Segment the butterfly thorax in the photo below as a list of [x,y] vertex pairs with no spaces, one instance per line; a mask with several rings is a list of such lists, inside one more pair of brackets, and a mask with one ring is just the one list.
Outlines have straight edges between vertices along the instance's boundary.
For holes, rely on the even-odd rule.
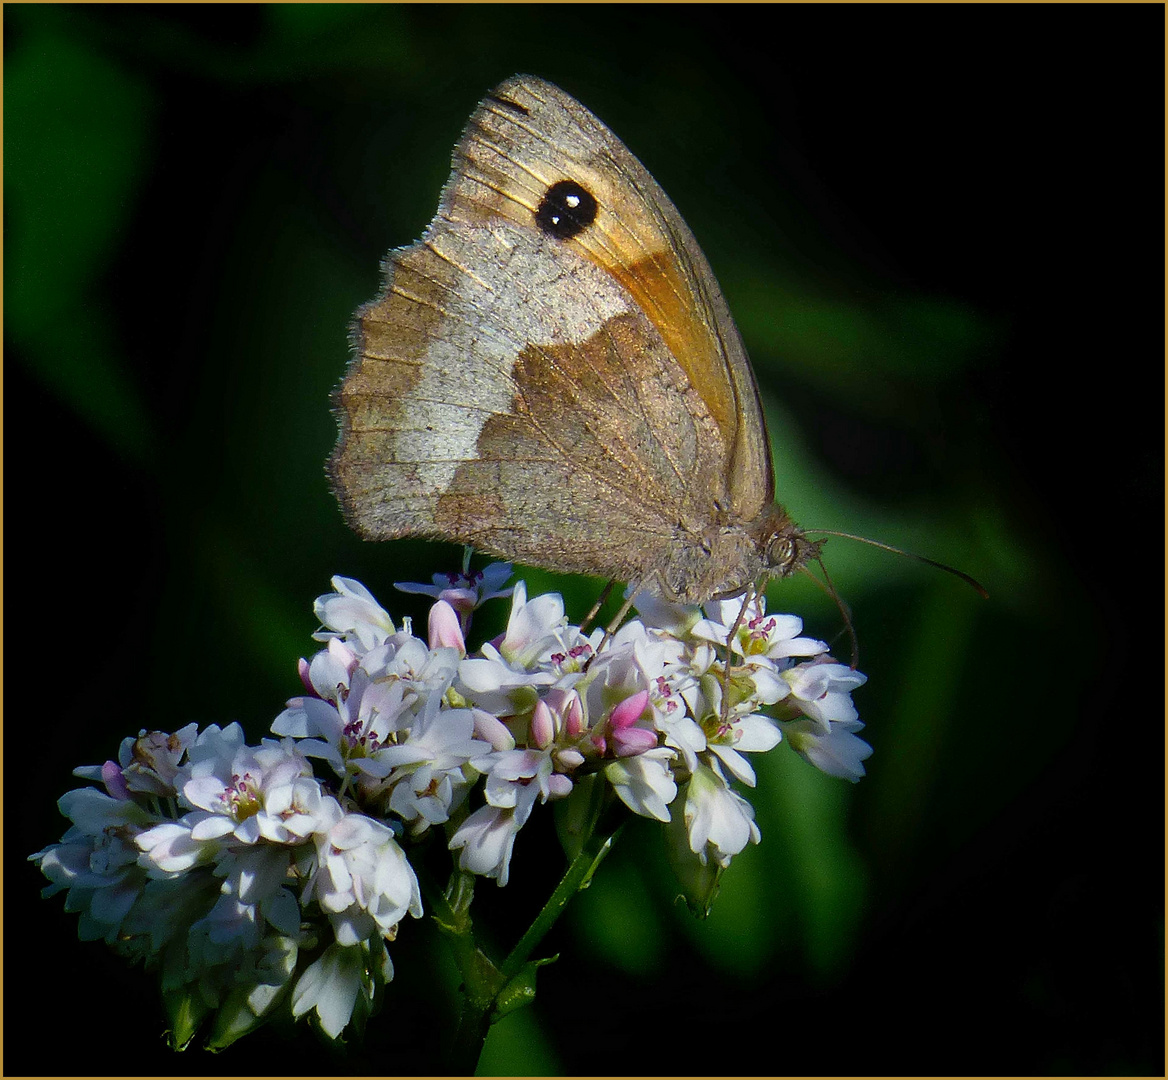
[[784,577],[800,568],[817,553],[819,545],[807,539],[780,506],[773,504],[752,522],[726,520],[706,527],[700,536],[680,536],[670,550],[667,564],[654,569],[666,598],[683,603],[699,603],[710,599],[739,595],[762,578],[770,576]]

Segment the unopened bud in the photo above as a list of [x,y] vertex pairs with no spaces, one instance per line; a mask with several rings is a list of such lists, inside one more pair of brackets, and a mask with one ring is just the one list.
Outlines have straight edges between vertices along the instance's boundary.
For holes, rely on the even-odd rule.
[[550,709],[544,700],[540,699],[535,706],[531,722],[531,736],[536,745],[541,749],[545,749],[550,746],[555,736],[555,723]]
[[466,655],[466,647],[458,617],[453,607],[446,600],[440,600],[430,609],[428,623],[430,648],[451,647],[456,648],[461,658]]

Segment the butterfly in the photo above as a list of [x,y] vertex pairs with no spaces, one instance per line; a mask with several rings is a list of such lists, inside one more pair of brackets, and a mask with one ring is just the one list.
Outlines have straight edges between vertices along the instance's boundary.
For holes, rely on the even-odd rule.
[[353,319],[351,363],[333,399],[340,433],[327,470],[347,521],[364,539],[418,536],[464,543],[501,558],[563,572],[601,575],[685,604],[737,595],[801,567],[819,551],[776,502],[768,438],[756,380],[728,306],[697,241],[661,187],[611,130],[569,94],[539,78],[519,74],[499,84],[479,103],[454,150],[452,174],[442,191],[436,215],[419,241],[391,252],[384,261],[385,289]]

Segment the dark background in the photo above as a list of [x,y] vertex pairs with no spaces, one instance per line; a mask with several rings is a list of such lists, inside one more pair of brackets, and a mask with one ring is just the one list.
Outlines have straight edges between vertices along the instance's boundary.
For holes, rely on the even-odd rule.
[[[77,764],[101,762],[136,730],[239,720],[256,742],[297,685],[295,659],[312,649],[311,601],[337,572],[360,577],[396,615],[425,613],[391,583],[448,568],[458,552],[421,543],[364,546],[345,530],[321,472],[334,436],[327,395],[344,368],[350,312],[377,292],[379,258],[419,235],[433,212],[455,138],[478,98],[515,70],[543,75],[577,96],[615,130],[669,192],[711,258],[758,370],[776,448],[779,496],[801,523],[862,533],[957,564],[986,583],[988,602],[947,575],[837,539],[826,548],[833,579],[853,608],[868,685],[855,695],[875,753],[857,787],[816,774],[781,746],[765,759],[753,794],[764,842],[735,859],[707,923],[675,903],[656,828],[638,822],[546,945],[562,958],[541,972],[538,1001],[493,1030],[482,1071],[606,1073],[1163,1073],[1163,10],[1161,6],[645,7],[29,7],[5,6],[5,1073],[425,1073],[437,1070],[452,973],[427,922],[402,926],[386,1012],[364,1046],[336,1058],[309,1035],[266,1030],[219,1056],[169,1054],[152,983],[76,932],[25,857],[64,831],[54,804]],[[480,908],[517,935],[558,870],[544,820],[520,835],[508,889],[482,886]],[[839,614],[808,582],[775,585],[771,606],[800,613],[818,637],[839,633]],[[559,588],[580,618],[597,586],[528,573],[531,589]]]

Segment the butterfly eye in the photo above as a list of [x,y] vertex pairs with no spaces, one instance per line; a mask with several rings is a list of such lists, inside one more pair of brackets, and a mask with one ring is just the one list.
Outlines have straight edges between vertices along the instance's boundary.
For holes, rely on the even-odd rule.
[[578,235],[595,220],[598,210],[597,200],[588,190],[572,180],[562,180],[548,187],[536,211],[535,220],[541,230],[559,239],[569,239]]
[[769,543],[766,556],[769,564],[781,575],[786,575],[794,569],[799,555],[799,548],[794,538],[788,535],[781,534],[774,537]]

